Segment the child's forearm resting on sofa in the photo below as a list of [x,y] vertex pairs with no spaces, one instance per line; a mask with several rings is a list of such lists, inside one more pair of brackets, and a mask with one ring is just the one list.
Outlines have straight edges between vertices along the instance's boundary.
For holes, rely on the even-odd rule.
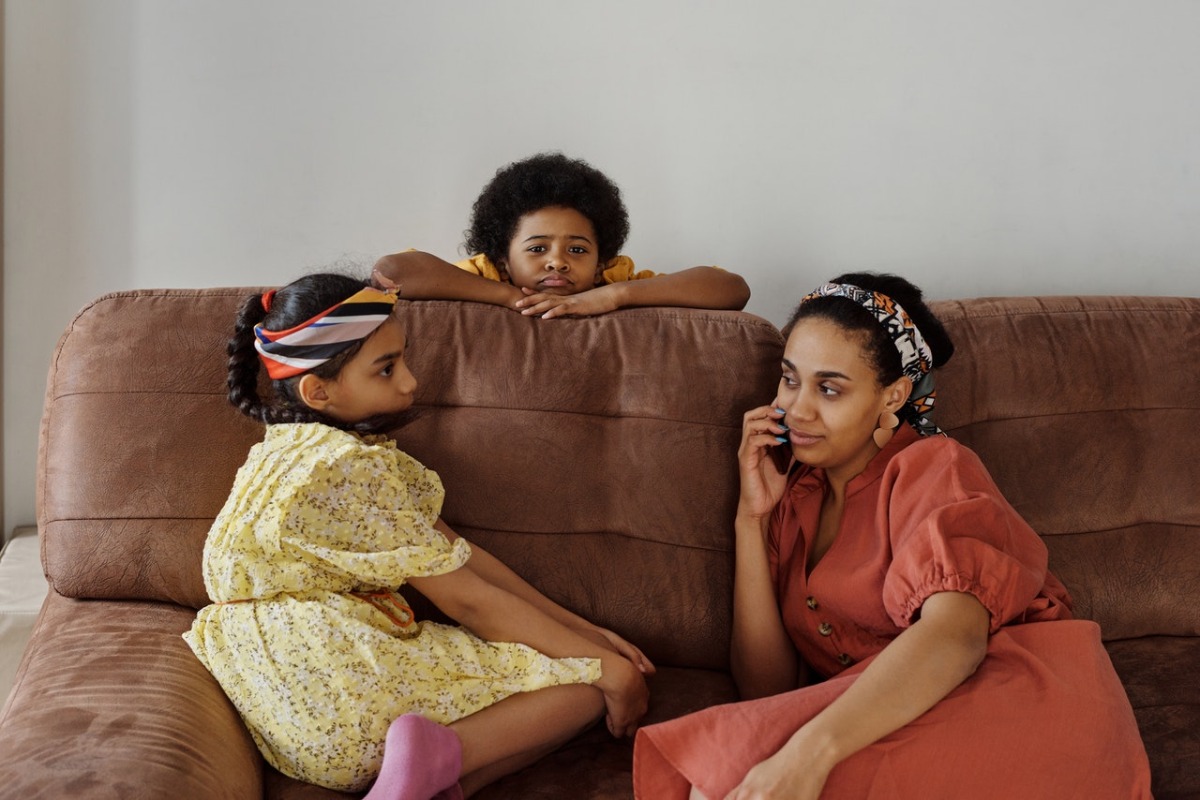
[[[613,632],[598,626],[549,599],[503,563],[477,544],[471,542],[472,555],[466,566],[485,580],[519,597],[561,624],[574,630],[594,642],[614,651],[628,659],[644,674],[654,674],[655,667],[638,648]],[[452,541],[460,537],[440,518],[434,526]]]
[[382,256],[373,266],[372,282],[381,288],[396,288],[402,299],[439,299],[475,301],[512,308],[524,296],[518,288],[508,283],[491,280],[469,272],[428,253],[414,250]]

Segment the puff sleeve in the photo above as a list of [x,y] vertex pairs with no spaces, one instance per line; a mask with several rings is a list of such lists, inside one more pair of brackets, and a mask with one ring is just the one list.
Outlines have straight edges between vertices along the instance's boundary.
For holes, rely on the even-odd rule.
[[502,278],[499,270],[485,254],[477,254],[466,259],[455,262],[455,266],[465,271],[493,281],[501,281]]
[[1005,500],[976,454],[948,438],[938,437],[913,444],[893,459],[884,473],[880,512],[888,515],[893,560],[884,578],[883,605],[897,627],[904,629],[917,619],[921,606],[930,595],[943,591],[955,591],[973,594],[990,612],[990,633],[1023,614],[1032,605],[1046,584],[1048,553],[1042,540]]
[[656,277],[658,273],[648,270],[637,271],[633,259],[623,255],[618,255],[606,264],[602,272],[604,284],[608,284],[636,280],[641,280]]
[[434,525],[440,512],[444,492],[438,476],[387,442],[383,444],[360,444],[350,458],[345,453],[313,464],[302,496],[292,503],[281,520],[280,542],[289,560],[302,569],[315,570],[356,585],[396,588],[410,578],[446,574],[464,565],[470,557],[470,546],[461,538],[451,543]]

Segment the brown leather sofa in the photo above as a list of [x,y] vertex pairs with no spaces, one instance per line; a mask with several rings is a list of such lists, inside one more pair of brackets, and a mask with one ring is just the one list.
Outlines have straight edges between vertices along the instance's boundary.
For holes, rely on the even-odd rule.
[[[774,326],[749,314],[671,309],[628,310],[593,319],[541,321],[471,302],[401,303],[411,338],[410,362],[420,381],[418,419],[396,433],[402,447],[440,473],[448,489],[444,516],[453,528],[490,549],[547,594],[639,643],[657,664],[649,722],[736,697],[727,669],[731,579],[730,525],[737,492],[734,458],[742,412],[773,397],[782,342]],[[0,718],[0,798],[328,798],[345,796],[293,781],[266,767],[230,704],[179,636],[206,600],[199,567],[203,540],[238,467],[262,431],[224,401],[224,341],[244,289],[130,291],[107,296],[84,308],[64,334],[50,367],[38,468],[38,520],[50,592]],[[1200,797],[1200,329],[1200,299],[1047,297],[955,301],[936,304],[960,348],[940,377],[941,426],[979,452],[1009,498],[1049,543],[1052,567],[1073,592],[1078,614],[1098,620],[1147,742],[1158,798]],[[550,757],[478,794],[482,798],[629,798],[630,745],[595,728]]]

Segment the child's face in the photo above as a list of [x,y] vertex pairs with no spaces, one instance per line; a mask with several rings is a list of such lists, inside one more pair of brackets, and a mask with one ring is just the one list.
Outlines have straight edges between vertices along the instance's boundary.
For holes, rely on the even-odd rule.
[[357,353],[349,360],[336,377],[324,385],[331,403],[323,410],[331,416],[343,422],[358,422],[373,416],[398,413],[407,409],[412,405],[417,382],[405,362],[406,334],[402,322],[393,315],[367,338]]
[[552,206],[528,213],[520,218],[504,263],[513,285],[548,294],[569,295],[589,290],[595,286],[599,264],[597,238],[591,221],[578,211],[566,207]]

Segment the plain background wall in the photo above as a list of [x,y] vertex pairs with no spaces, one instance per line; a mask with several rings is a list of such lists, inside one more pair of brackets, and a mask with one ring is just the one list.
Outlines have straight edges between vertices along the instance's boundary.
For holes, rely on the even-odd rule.
[[588,159],[622,186],[633,224],[626,250],[644,268],[667,271],[714,262],[745,275],[754,293],[748,309],[780,324],[801,293],[841,270],[900,271],[936,297],[1038,294],[1200,294],[1200,47],[1200,4],[1189,0],[1040,0],[836,3],[825,0],[742,0],[738,3],[532,0],[433,2],[276,0],[7,0],[4,6],[4,530],[33,521],[36,444],[46,370],[56,339],[78,309],[100,293],[128,288],[274,284],[346,258],[368,265],[378,254],[413,247],[457,258],[471,202],[500,165],[548,148]]

